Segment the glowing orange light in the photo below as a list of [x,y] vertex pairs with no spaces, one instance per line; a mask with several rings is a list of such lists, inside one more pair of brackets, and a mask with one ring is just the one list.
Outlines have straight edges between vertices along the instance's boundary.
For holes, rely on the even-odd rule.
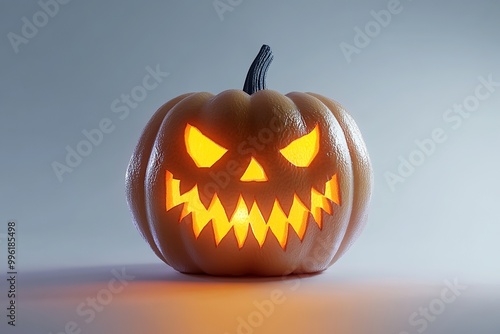
[[197,128],[187,123],[185,130],[185,141],[186,149],[188,153],[199,168],[209,168],[223,156],[228,150],[216,143],[205,135]]
[[318,125],[309,133],[293,141],[284,148],[279,151],[289,162],[298,167],[308,167],[314,159],[319,151],[320,142],[319,129]]
[[248,182],[254,181],[257,182],[264,182],[268,180],[267,176],[263,168],[257,161],[257,160],[252,157],[250,162],[247,168],[244,173],[240,179],[241,181]]
[[240,194],[236,207],[232,213],[228,213],[215,192],[207,209],[201,202],[197,184],[190,190],[181,195],[180,190],[180,180],[174,178],[172,173],[166,170],[166,210],[168,211],[179,205],[183,205],[179,221],[190,214],[192,215],[193,231],[196,238],[198,238],[203,229],[212,221],[213,230],[216,246],[232,229],[240,249],[243,247],[247,239],[252,236],[258,243],[262,247],[269,232],[277,239],[284,250],[286,248],[288,233],[290,225],[301,240],[304,236],[310,216],[312,216],[318,227],[322,228],[322,213],[333,214],[333,203],[341,205],[339,183],[336,175],[326,182],[324,194],[311,187],[311,196],[310,211],[303,203],[295,193],[289,212],[284,211],[278,199],[274,200],[273,206],[267,222],[265,220],[258,205],[255,201],[250,205],[246,203]]

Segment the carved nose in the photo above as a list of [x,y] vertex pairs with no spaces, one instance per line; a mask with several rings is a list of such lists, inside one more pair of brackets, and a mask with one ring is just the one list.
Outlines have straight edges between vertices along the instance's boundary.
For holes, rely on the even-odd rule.
[[267,175],[266,174],[263,168],[258,162],[255,158],[252,157],[249,164],[246,169],[240,180],[244,182],[264,182],[268,181]]

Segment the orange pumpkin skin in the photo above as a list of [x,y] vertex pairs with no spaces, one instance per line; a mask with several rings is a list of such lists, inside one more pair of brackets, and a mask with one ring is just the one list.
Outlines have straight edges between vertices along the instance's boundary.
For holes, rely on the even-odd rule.
[[[327,98],[311,93],[290,93],[285,96],[270,90],[262,90],[250,95],[242,91],[230,90],[215,96],[209,93],[193,93],[180,96],[163,105],[155,114],[145,128],[130,162],[126,178],[128,202],[139,231],[160,258],[178,271],[186,273],[205,273],[215,275],[242,275],[249,274],[270,276],[317,272],[325,269],[336,261],[356,239],[364,226],[372,185],[372,171],[366,148],[356,124],[339,104]],[[321,230],[310,214],[302,241],[289,225],[285,250],[272,233],[268,232],[262,248],[249,232],[243,247],[239,249],[235,234],[231,231],[216,245],[211,222],[195,238],[190,214],[179,222],[182,204],[167,212],[165,172],[173,169],[182,174],[182,166],[172,166],[172,161],[184,163],[188,161],[182,134],[187,122],[196,124],[225,147],[238,148],[230,143],[243,143],[273,122],[284,126],[260,153],[259,159],[271,182],[237,185],[241,174],[234,177],[235,187],[229,186],[218,193],[229,212],[233,211],[242,188],[249,187],[256,197],[262,211],[269,211],[275,197],[282,203],[289,202],[294,193],[307,193],[313,185],[318,187],[336,172],[339,181],[340,205],[332,204],[332,215],[322,211],[322,225]],[[321,136],[317,164],[299,172],[295,166],[288,166],[276,160],[277,152],[292,139],[300,137],[318,124]],[[229,160],[241,161],[242,171],[250,158],[238,152],[220,160],[215,165],[226,166]],[[208,171],[196,171],[195,180],[189,180],[187,190],[195,183],[209,182]]]
[[[182,95],[169,101],[156,112],[145,128],[130,161],[126,177],[127,199],[137,228],[156,254],[167,264],[183,273],[222,275],[251,275],[274,276],[318,272],[327,268],[340,258],[359,235],[365,224],[372,186],[372,171],[367,151],[359,130],[352,118],[338,103],[317,94],[295,92],[284,95],[272,90],[261,89],[250,93],[246,90],[227,90],[217,95],[203,92]],[[192,129],[198,131],[221,147],[220,155],[206,163],[198,161],[190,146]],[[305,162],[292,161],[283,150],[298,141],[298,150],[309,150],[312,158]],[[305,142],[301,138],[315,138],[314,155]],[[248,178],[247,172],[253,165],[258,171],[258,177]],[[200,138],[196,137],[195,147]]]

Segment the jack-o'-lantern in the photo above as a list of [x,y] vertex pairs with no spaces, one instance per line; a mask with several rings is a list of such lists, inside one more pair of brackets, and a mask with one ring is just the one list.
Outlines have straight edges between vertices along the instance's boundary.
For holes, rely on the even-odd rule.
[[243,90],[228,90],[216,95],[204,92],[181,95],[168,102],[157,111],[145,128],[130,162],[126,176],[128,203],[139,231],[162,260],[180,272],[220,275],[280,275],[317,272],[326,269],[344,253],[361,231],[366,219],[366,209],[371,195],[372,171],[364,142],[354,121],[338,103],[317,94],[295,92],[284,95],[265,88],[265,77],[272,55],[269,46],[263,46],[248,73]]

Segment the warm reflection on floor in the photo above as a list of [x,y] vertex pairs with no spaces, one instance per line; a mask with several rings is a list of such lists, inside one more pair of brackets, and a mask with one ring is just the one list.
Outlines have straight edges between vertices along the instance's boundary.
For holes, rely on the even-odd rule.
[[[122,266],[53,271],[49,273],[26,273],[19,287],[21,294],[19,301],[19,329],[24,333],[98,333],[184,334],[241,333],[300,333],[385,334],[416,333],[423,328],[425,316],[419,314],[423,308],[430,307],[442,313],[427,321],[425,333],[461,333],[468,326],[475,333],[482,333],[477,326],[493,329],[500,334],[500,322],[497,318],[500,310],[500,289],[468,287],[453,304],[439,303],[444,285],[440,284],[431,285],[339,278],[332,269],[322,274],[301,278],[297,277],[275,278],[230,278],[184,275],[175,272],[164,265]],[[441,304],[445,305],[445,311],[437,309]],[[408,321],[411,316],[418,325]]]

